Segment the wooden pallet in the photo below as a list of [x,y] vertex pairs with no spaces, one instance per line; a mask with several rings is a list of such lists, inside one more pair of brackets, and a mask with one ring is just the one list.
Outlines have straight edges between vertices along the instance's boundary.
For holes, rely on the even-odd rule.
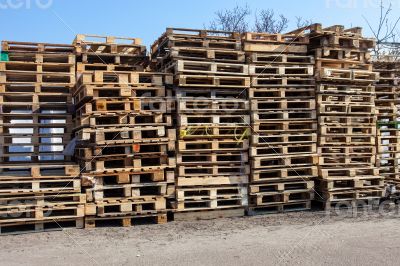
[[75,150],[75,154],[76,158],[84,160],[96,160],[109,159],[115,157],[121,157],[127,155],[135,157],[138,156],[144,156],[163,155],[175,150],[175,145],[174,141],[167,143],[147,143],[125,144],[117,144],[101,145],[91,144],[90,147],[82,147],[78,146]]
[[110,202],[125,199],[125,200],[130,199],[136,201],[144,201],[149,200],[153,201],[155,197],[162,197],[167,195],[167,183],[161,182],[142,183],[130,184],[123,184],[113,185],[103,184],[101,178],[96,180],[100,182],[94,184],[93,188],[86,188],[86,197],[88,203],[93,202],[97,203],[100,202],[108,201]]
[[62,163],[63,160],[67,161],[70,160],[70,155],[66,155],[63,153],[64,145],[45,145],[36,144],[32,145],[5,145],[0,151],[2,162],[7,163],[19,163],[23,162],[26,163],[30,161],[30,159],[33,163],[44,162],[55,162]]
[[0,184],[0,195],[12,195],[10,194],[18,195],[18,193],[26,194],[29,193],[39,193],[43,194],[54,193],[67,193],[80,192],[81,185],[81,181],[78,177],[74,178],[66,178],[59,177],[55,178],[25,179],[21,180],[17,178],[2,178]]
[[316,166],[305,166],[295,167],[289,166],[284,168],[264,169],[254,169],[250,176],[250,180],[252,184],[258,183],[273,182],[281,182],[303,180],[310,180],[318,176],[318,170]]
[[375,115],[376,110],[374,105],[366,104],[365,105],[361,104],[348,104],[350,105],[342,104],[338,104],[334,103],[330,104],[326,103],[321,103],[320,105],[319,103],[318,113],[322,115],[367,115],[365,116],[371,115],[371,116]]
[[226,139],[215,139],[211,140],[186,140],[182,141],[182,140],[178,141],[177,146],[179,153],[195,153],[212,152],[216,151],[220,152],[241,151],[247,151],[249,148],[249,140],[245,139],[241,141]]
[[327,46],[327,45],[322,47],[313,49],[312,51],[314,54],[315,58],[320,59],[328,59],[340,61],[345,61],[359,63],[366,63],[370,62],[371,56],[370,52],[366,51],[362,51],[359,49],[339,47],[335,47]]
[[204,200],[225,199],[242,199],[243,197],[247,197],[248,190],[246,185],[218,185],[210,187],[203,186],[189,187],[176,187],[176,198],[178,202],[185,201],[189,202],[190,201]]
[[70,205],[64,204],[48,206],[33,206],[31,207],[27,206],[20,208],[0,208],[0,227],[5,226],[16,223],[37,222],[48,220],[54,220],[75,219],[84,217],[84,205],[78,205],[74,204]]
[[244,41],[267,44],[276,43],[281,43],[292,44],[301,45],[308,44],[310,39],[306,36],[299,34],[297,36],[293,34],[286,34],[274,33],[276,34],[267,33],[249,32],[243,35],[243,39]]
[[248,207],[247,211],[247,215],[251,216],[260,215],[291,212],[306,211],[312,210],[311,209],[311,201],[305,201],[305,202],[281,203],[273,205],[265,206],[254,206]]
[[148,198],[136,199],[127,199],[123,198],[119,199],[106,199],[98,201],[94,203],[88,202],[85,207],[85,216],[94,216],[99,217],[131,215],[140,214],[140,213],[144,214],[150,211],[153,212],[166,212],[166,202],[165,198],[161,197],[146,197]]
[[376,161],[376,154],[372,155],[362,155],[355,153],[353,154],[340,155],[332,154],[321,154],[319,158],[319,162],[318,164],[323,167],[341,166],[346,167],[358,167],[369,166],[373,165],[378,164]]
[[338,126],[332,125],[322,125],[319,130],[320,134],[323,135],[337,134],[354,135],[366,135],[375,136],[376,132],[376,126],[372,126],[366,125],[367,126],[359,125],[352,126],[350,125],[345,126],[343,125],[336,125]]
[[373,116],[339,116],[341,115],[335,116],[326,116],[320,115],[322,116],[318,116],[318,124],[322,126],[322,125],[343,126],[352,126],[356,127],[365,126],[376,126],[377,119]]
[[206,90],[201,90],[194,88],[179,87],[175,87],[175,97],[179,100],[183,101],[190,100],[208,100],[223,101],[228,100],[226,101],[238,100],[247,101],[247,90],[242,90],[244,89],[239,90],[219,88],[209,88]]
[[289,65],[287,66],[294,65],[314,65],[315,63],[314,57],[305,55],[297,54],[273,53],[251,52],[247,54],[249,63],[260,65],[264,64],[285,65]]
[[41,178],[60,177],[75,177],[79,175],[79,166],[74,164],[14,164],[10,165],[2,164],[0,167],[0,177],[1,179],[9,177],[9,178],[16,177],[21,179],[25,178],[33,178],[37,179]]
[[192,61],[176,60],[169,65],[165,66],[165,72],[171,72],[175,74],[186,74],[193,75],[191,74],[213,75],[217,75],[224,76],[222,75],[237,76],[247,76],[249,73],[249,66],[244,64],[224,63],[211,62],[199,61]]
[[81,177],[82,183],[82,187],[92,187],[96,184],[118,185],[123,184],[137,184],[142,183],[161,182],[174,183],[174,172],[161,170],[152,170],[150,171],[124,171],[112,173],[100,173],[96,174],[88,173],[82,173]]
[[[37,134],[35,130],[39,128],[39,126],[35,127],[23,126],[19,127],[5,126],[0,126],[0,143],[4,143],[4,147],[2,147],[5,151],[25,153],[29,151],[34,152],[35,149],[41,152],[49,152],[49,149],[52,147],[59,149],[63,146],[67,144],[71,139],[70,130],[65,130],[65,128],[59,126],[55,127],[42,128],[42,134]],[[57,139],[52,143],[48,143],[48,139]],[[57,133],[51,133],[51,130],[57,131]],[[39,145],[43,145],[42,149]],[[40,139],[43,142],[39,142]]]
[[107,158],[108,159],[99,158],[94,161],[80,161],[80,163],[82,170],[89,171],[92,173],[107,173],[119,171],[142,171],[162,169],[175,167],[175,158],[170,157],[166,155],[151,155],[132,157],[134,156],[126,156]]
[[293,77],[289,76],[275,77],[264,77],[253,76],[251,79],[250,87],[262,87],[267,88],[271,87],[275,88],[280,87],[304,87],[313,86],[315,82],[315,79],[306,77]]
[[250,184],[249,189],[249,194],[252,195],[274,195],[277,193],[283,193],[288,192],[286,193],[295,192],[310,192],[314,187],[314,181],[306,181],[301,180],[297,181],[293,181],[264,183],[260,183]]
[[157,56],[158,61],[160,65],[160,68],[164,68],[163,63],[171,59],[172,60],[210,61],[214,62],[229,63],[245,63],[245,53],[241,51],[229,50],[222,50],[202,48],[192,47],[172,47],[162,56]]
[[21,94],[19,93],[26,94],[40,94],[44,95],[48,93],[53,93],[60,94],[71,95],[72,87],[71,85],[52,83],[53,84],[39,83],[29,83],[19,84],[10,83],[6,84],[0,84],[0,93],[8,95]]
[[296,133],[292,134],[287,134],[265,135],[252,135],[251,138],[251,142],[253,145],[262,146],[273,147],[277,145],[287,145],[291,144],[294,145],[298,144],[311,145],[315,144],[317,141],[317,134],[311,133],[312,134],[306,133],[300,133],[294,134]]
[[246,114],[249,109],[249,102],[245,100],[239,99],[207,99],[201,98],[187,99],[177,98],[177,112],[180,114],[195,113],[193,114],[202,113],[214,113],[218,114],[225,113],[239,113]]
[[172,121],[171,116],[162,114],[152,113],[137,114],[128,112],[126,113],[110,112],[107,112],[94,115],[79,117],[75,117],[75,126],[74,130],[78,130],[83,127],[98,127],[96,128],[105,127],[130,127],[137,126],[135,127],[145,126],[172,126]]
[[203,125],[196,123],[192,124],[194,125],[182,126],[179,127],[179,139],[185,140],[194,139],[196,140],[201,139],[234,139],[239,142],[244,139],[247,139],[250,131],[249,125],[237,125],[239,124],[229,125],[224,124],[222,125]]
[[251,76],[264,77],[280,77],[284,76],[293,77],[312,77],[314,74],[314,68],[312,65],[308,66],[300,65],[280,66],[268,65],[261,65],[263,66],[255,65],[251,65],[253,64],[249,65],[249,75]]
[[115,54],[136,55],[141,54],[146,51],[146,47],[141,44],[141,38],[129,38],[125,37],[105,36],[93,35],[81,34],[77,34],[73,42],[75,49],[76,54],[89,52],[102,54],[105,53],[111,54]]
[[259,147],[251,147],[250,150],[250,156],[255,156],[253,157],[259,156],[266,157],[270,156],[273,157],[284,155],[295,155],[316,154],[317,152],[317,147],[316,143],[312,144],[290,144],[290,143],[287,145],[283,145],[267,144],[267,146]]
[[164,86],[140,85],[117,85],[85,85],[80,87],[76,90],[74,95],[75,103],[79,106],[86,102],[87,102],[94,98],[103,99],[109,98],[132,97],[166,97],[166,90]]
[[82,205],[86,203],[86,195],[79,192],[73,193],[65,192],[43,193],[23,193],[21,192],[4,194],[0,198],[1,203],[0,208],[3,210],[13,211],[15,209],[22,209],[46,207],[61,206],[71,206]]
[[316,106],[315,100],[311,99],[300,100],[280,99],[266,100],[252,99],[251,102],[251,111],[281,111],[285,110],[289,111],[294,110],[315,110]]
[[342,81],[348,82],[350,81],[362,83],[372,83],[378,80],[378,73],[377,73],[370,71],[354,70],[338,69],[328,68],[322,67],[321,69],[317,70],[318,75],[317,77],[318,79],[326,81],[326,80],[331,81],[341,82]]
[[332,178],[351,177],[355,177],[374,176],[378,176],[379,174],[379,169],[374,167],[364,167],[344,168],[342,167],[338,168],[320,167],[319,170],[319,176],[324,179]]
[[247,175],[250,173],[250,169],[249,165],[241,163],[234,164],[232,162],[231,164],[211,165],[212,164],[206,165],[186,165],[184,166],[178,165],[178,177],[200,177],[207,176],[205,177],[216,176],[230,176]]
[[375,97],[372,95],[365,95],[349,94],[335,93],[329,94],[325,93],[323,94],[319,94],[317,97],[317,102],[321,104],[333,104],[352,105],[356,105],[360,104],[365,105],[369,105],[373,106],[375,103]]
[[19,51],[21,52],[15,51],[8,51],[10,52],[6,52],[8,56],[8,62],[16,62],[35,63],[39,64],[43,63],[45,64],[49,63],[54,64],[56,63],[61,64],[69,64],[74,65],[76,61],[75,55],[73,54],[54,53],[54,54],[39,53],[32,51],[25,51],[27,52]]
[[33,73],[42,74],[65,74],[69,75],[70,74],[75,75],[75,63],[38,63],[24,62],[8,61],[6,62],[0,62],[0,71],[10,73],[10,75],[6,75],[6,78],[13,78],[11,74],[14,74],[17,79],[17,74],[29,74]]
[[171,112],[171,102],[168,103],[166,98],[145,98],[142,97],[138,98],[96,98],[91,100],[87,103],[83,104],[80,108],[76,110],[76,116],[87,116],[91,115],[95,116],[100,114],[113,113],[150,113],[148,114],[157,113],[167,113]]
[[76,66],[76,69],[77,73],[91,72],[96,71],[106,71],[108,72],[113,71],[118,72],[137,71],[143,71],[143,67],[139,65],[125,64],[119,63],[121,64],[105,64],[104,62],[96,63],[86,63],[78,62]]
[[[35,164],[49,163],[51,164],[56,163],[60,164],[66,161],[72,161],[71,156],[63,154],[63,152],[61,151],[54,152],[48,151],[46,152],[21,152],[9,153],[5,153],[0,156],[0,160],[2,164],[25,163],[37,163]],[[38,148],[38,145],[35,147]]]
[[348,70],[349,69],[353,70],[366,71],[372,72],[373,68],[371,64],[362,62],[345,60],[341,60],[325,58],[320,58],[322,59],[317,59],[315,67],[317,68],[315,69],[327,68],[340,69],[344,69]]
[[185,75],[179,74],[175,76],[177,81],[176,85],[184,87],[207,87],[230,88],[237,89],[242,88],[246,88],[250,87],[250,78],[246,77],[234,76],[216,76],[194,75]]
[[50,54],[73,54],[73,46],[71,45],[66,44],[40,43],[28,42],[6,41],[2,41],[2,51],[13,52],[30,52]]
[[75,82],[75,75],[72,73],[64,73],[44,72],[38,73],[40,72],[33,72],[17,71],[12,70],[0,72],[0,83],[5,84],[18,84],[23,85],[27,83],[31,84],[34,83],[40,83],[51,86],[55,84],[59,85],[68,86],[74,86]]
[[292,134],[293,133],[317,133],[317,120],[293,121],[287,121],[269,121],[271,122],[263,121],[256,124],[252,124],[252,129],[256,134],[265,135],[269,134],[274,135],[288,133]]
[[307,54],[307,45],[309,42],[309,38],[303,35],[287,34],[280,34],[258,33],[247,33],[243,35],[244,48],[243,46],[244,51],[249,52],[258,52],[281,53]]
[[249,95],[250,99],[265,100],[272,100],[285,99],[290,100],[294,99],[299,100],[315,99],[315,88],[313,87],[303,86],[305,87],[283,88],[249,88]]
[[297,122],[300,121],[305,121],[316,120],[317,118],[317,114],[315,110],[305,109],[307,110],[286,110],[282,109],[278,111],[264,111],[252,112],[251,114],[251,118],[254,124],[255,123],[259,123],[270,122],[273,120],[278,120],[280,123],[283,119],[284,120],[292,121],[293,120]]
[[370,199],[366,200],[362,199],[353,199],[351,200],[330,201],[318,200],[314,201],[315,204],[320,208],[321,208],[326,211],[335,211],[346,210],[369,209],[378,208],[380,203],[380,199]]
[[351,36],[337,35],[331,34],[327,34],[324,36],[314,36],[310,38],[310,47],[319,47],[327,45],[333,47],[356,49],[366,52],[375,46],[376,41],[373,39],[362,38],[358,36],[357,37]]
[[356,176],[357,177],[346,177],[348,178],[342,177],[338,178],[320,179],[316,179],[315,182],[316,189],[319,191],[338,191],[348,189],[383,189],[384,185],[384,178],[379,176],[364,176],[360,177]]
[[16,112],[21,112],[21,110],[27,111],[30,110],[31,112],[40,113],[46,110],[51,110],[53,109],[65,112],[65,114],[72,113],[72,108],[73,108],[71,95],[66,94],[62,93],[45,93],[38,95],[37,94],[25,93],[11,94],[13,93],[5,93],[0,96],[0,104],[2,107],[2,113],[6,113],[11,111]]
[[318,152],[319,154],[323,154],[330,155],[328,154],[335,155],[344,155],[342,156],[356,154],[361,156],[366,155],[375,155],[376,153],[376,147],[372,146],[347,146],[349,147],[343,146],[338,146],[336,147],[318,147]]
[[148,57],[143,53],[138,55],[122,54],[96,53],[98,52],[88,52],[78,55],[79,61],[86,64],[95,64],[112,65],[125,66],[129,65],[134,67],[136,71],[143,72],[148,64]]
[[228,208],[226,209],[209,210],[187,211],[177,211],[175,210],[173,214],[174,218],[174,221],[189,221],[204,220],[208,220],[224,218],[242,217],[246,214],[244,208]]
[[124,85],[125,87],[129,87],[129,85],[155,86],[163,86],[166,84],[172,84],[172,76],[168,74],[161,73],[143,72],[126,72],[104,71],[94,71],[92,72],[82,73],[77,82],[78,84],[78,88],[82,85],[102,85],[100,86],[109,85]]
[[80,229],[84,227],[84,218],[55,219],[25,222],[17,222],[6,224],[0,225],[0,235],[12,235],[19,234],[32,233],[52,231],[60,231],[66,228],[76,228]]
[[319,158],[315,155],[277,155],[274,157],[256,157],[252,158],[251,162],[251,166],[255,169],[259,169],[261,168],[265,169],[270,168],[291,167],[299,167],[316,165]]
[[105,217],[85,216],[85,228],[88,229],[97,227],[108,226],[112,225],[117,226],[129,227],[133,225],[144,224],[162,224],[167,223],[167,213],[156,213],[148,212],[148,214],[141,214],[121,216],[113,216]]
[[203,199],[195,200],[197,199],[183,201],[174,203],[173,206],[177,211],[193,211],[206,210],[223,209],[243,207],[247,205],[247,195],[244,197],[231,198],[221,199]]
[[231,114],[222,114],[216,115],[208,114],[178,114],[178,126],[189,126],[196,127],[199,125],[203,126],[210,125],[216,125],[235,126],[233,127],[242,126],[250,126],[250,118],[247,114],[240,115],[242,114]]
[[175,129],[166,129],[165,126],[139,126],[131,125],[133,126],[113,127],[104,127],[84,128],[75,133],[78,139],[87,142],[95,143],[99,145],[107,145],[131,143],[142,143],[163,142],[167,142],[176,139],[176,134]]
[[284,191],[286,192],[262,193],[250,194],[249,199],[249,206],[275,206],[279,204],[296,203],[307,201],[310,201],[314,199],[314,191]]
[[176,178],[176,186],[181,187],[207,186],[226,186],[238,184],[239,185],[243,185],[248,183],[249,179],[245,172],[240,175],[235,175],[233,174],[229,175],[207,176],[201,176],[201,174],[197,176],[196,175],[190,176],[184,176],[186,177],[178,176]]
[[353,84],[349,85],[334,84],[322,83],[318,85],[317,86],[317,92],[323,94],[339,94],[344,95],[342,94],[346,94],[350,95],[348,97],[354,98],[355,97],[359,97],[359,95],[365,95],[370,96],[372,97],[375,93],[375,87],[372,85],[364,85],[362,86]]
[[318,141],[318,143],[321,147],[322,145],[326,146],[351,145],[375,145],[376,138],[374,136],[352,135],[346,135],[330,134],[332,135],[327,135],[319,136]]
[[212,50],[236,50],[241,51],[240,33],[234,32],[218,31],[202,30],[190,29],[174,28],[167,28],[166,32],[157,40],[156,40],[151,47],[151,52],[153,57],[158,56],[170,48],[175,47],[183,47],[190,48],[194,47],[198,48],[201,47],[206,48]]
[[77,34],[73,42],[73,45],[86,44],[97,44],[104,45],[108,44],[125,45],[140,45],[141,43],[141,39],[139,38],[124,37],[108,36],[97,35],[87,34]]
[[177,161],[177,164],[184,166],[187,165],[204,165],[215,164],[224,165],[235,164],[246,163],[248,160],[248,152],[238,151],[223,152],[219,153],[214,151],[212,152],[208,152],[200,153],[196,152],[186,153],[178,153],[176,157]]
[[368,189],[363,189],[353,190],[349,190],[322,192],[323,201],[324,200],[330,202],[336,202],[354,200],[366,200],[381,199],[384,195],[384,189],[382,188],[376,188]]

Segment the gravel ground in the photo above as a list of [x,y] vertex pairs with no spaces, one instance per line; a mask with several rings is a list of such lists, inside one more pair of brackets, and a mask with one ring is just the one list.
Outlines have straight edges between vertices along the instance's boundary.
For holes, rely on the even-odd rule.
[[128,228],[109,227],[86,230],[68,229],[61,231],[19,235],[0,236],[0,265],[367,265],[397,265],[400,258],[400,215],[381,215],[375,212],[354,214],[328,215],[322,212],[302,212],[262,216],[187,222],[175,222],[157,225],[145,225]]

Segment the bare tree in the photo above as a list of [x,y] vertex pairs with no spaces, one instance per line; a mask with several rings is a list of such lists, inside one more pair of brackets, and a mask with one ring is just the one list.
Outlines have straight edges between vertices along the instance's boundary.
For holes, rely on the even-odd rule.
[[398,55],[400,52],[400,44],[399,39],[400,37],[399,30],[396,28],[400,21],[400,16],[394,19],[391,19],[392,7],[392,2],[386,8],[383,1],[384,0],[380,0],[380,13],[378,25],[372,26],[369,20],[365,16],[364,18],[373,34],[376,40],[377,44],[374,50],[374,54],[379,60],[382,56],[389,55]]
[[276,18],[275,13],[272,9],[268,9],[266,10],[262,10],[258,13],[256,13],[255,22],[255,26],[254,30],[257,32],[276,33],[280,33],[285,30],[287,29],[289,21],[285,16],[281,14],[277,17]]
[[[212,30],[233,31],[242,33],[250,30],[248,19],[252,12],[250,8],[247,4],[245,6],[241,6],[237,5],[232,9],[228,9],[220,10],[215,13],[215,18],[209,24],[208,28]],[[276,15],[273,9],[265,9],[255,13],[255,24],[252,30],[257,32],[274,33],[280,33],[284,31],[288,28],[289,20],[282,14]],[[300,28],[313,24],[312,20],[307,20],[300,17],[296,17],[296,23],[298,28]]]
[[297,28],[303,28],[313,24],[313,21],[310,19],[305,19],[301,17],[297,16],[296,17],[296,24]]
[[248,23],[247,19],[251,12],[251,11],[247,4],[243,7],[237,5],[234,9],[227,9],[218,11],[215,13],[216,17],[210,24],[209,28],[212,30],[216,30],[236,32],[240,32],[242,33],[248,31]]

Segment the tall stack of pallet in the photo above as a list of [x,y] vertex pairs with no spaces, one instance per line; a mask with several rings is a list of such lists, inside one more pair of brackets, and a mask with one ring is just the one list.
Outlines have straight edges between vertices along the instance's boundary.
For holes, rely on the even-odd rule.
[[144,72],[147,62],[146,49],[137,38],[124,38],[83,35],[78,35],[74,42],[77,55],[77,84],[74,94],[76,109],[75,126],[74,131],[77,138],[76,155],[81,167],[83,184],[87,197],[85,227],[93,227],[108,223],[114,223],[124,226],[129,226],[134,222],[145,219],[157,223],[167,222],[166,209],[166,198],[173,193],[173,172],[166,170],[175,167],[174,149],[175,131],[168,128],[171,124],[170,109],[166,97],[167,85],[173,82],[171,77],[161,73]]
[[72,45],[35,43],[3,41],[0,66],[0,228],[0,232],[31,230],[40,230],[70,226],[83,227],[83,222],[85,198],[81,193],[81,185],[79,177],[79,166],[72,163],[71,158],[63,153],[65,148],[71,137],[72,113],[72,100],[71,91],[75,83],[75,58]]
[[303,210],[309,210],[314,196],[314,183],[313,178],[317,176],[317,146],[317,125],[315,105],[315,94],[313,73],[314,67],[314,58],[307,55],[308,38],[300,35],[252,33],[246,33],[243,40],[244,48],[249,64],[251,80],[250,94],[252,126],[251,147],[250,153],[252,165],[251,172],[248,214],[253,215],[267,213]]
[[375,148],[376,128],[375,97],[374,84],[378,77],[376,73],[372,72],[369,49],[375,45],[375,40],[363,38],[361,28],[354,28],[345,30],[343,26],[333,26],[325,29],[319,24],[310,26],[310,39],[309,52],[315,56],[316,64],[318,123],[319,132],[318,147],[320,156],[319,163],[319,177],[316,181],[316,189],[319,195],[318,200],[322,202],[326,210],[334,206],[356,207],[358,205],[373,205],[380,199],[383,193],[383,179],[375,166],[376,146]]
[[376,163],[379,170],[379,174],[384,177],[388,183],[393,183],[399,187],[400,187],[400,174],[399,169],[400,147],[400,134],[398,106],[399,100],[399,90],[400,86],[399,82],[400,76],[400,62],[392,61],[376,61],[374,64],[374,71],[380,74],[379,80],[375,86],[376,97],[375,102],[377,113],[377,124],[378,128],[377,135],[377,161]]
[[247,189],[249,169],[248,162],[249,106],[248,98],[249,77],[244,54],[241,50],[241,42],[239,33],[200,30],[180,29],[169,28],[152,46],[152,57],[154,66],[157,70],[174,74],[174,91],[177,101],[176,123],[178,130],[176,182],[176,201],[174,205],[174,220],[186,219],[236,216],[244,216],[244,209],[247,204]]

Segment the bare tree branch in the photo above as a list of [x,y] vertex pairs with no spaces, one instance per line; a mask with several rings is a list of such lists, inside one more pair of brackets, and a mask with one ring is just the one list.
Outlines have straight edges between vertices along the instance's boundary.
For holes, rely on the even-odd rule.
[[277,17],[275,17],[275,13],[272,9],[268,9],[266,10],[262,10],[257,14],[256,15],[255,22],[255,26],[254,30],[257,32],[276,33],[280,33],[285,30],[288,26],[289,20],[283,15],[282,14]]
[[374,56],[378,59],[386,55],[398,55],[400,52],[400,45],[398,45],[400,36],[397,27],[400,22],[400,16],[396,18],[392,21],[390,17],[393,11],[391,2],[386,8],[383,0],[380,0],[380,10],[379,21],[375,28],[368,19],[364,15],[363,17],[377,42],[377,44],[374,50]]
[[227,9],[218,11],[215,13],[216,17],[210,24],[209,28],[212,30],[216,30],[236,32],[240,32],[242,33],[248,30],[248,24],[247,19],[251,12],[251,11],[247,4],[243,7],[239,6],[238,5],[232,9]]
[[296,24],[297,28],[303,28],[305,27],[313,24],[313,21],[310,19],[304,19],[301,17],[297,16],[296,19]]

